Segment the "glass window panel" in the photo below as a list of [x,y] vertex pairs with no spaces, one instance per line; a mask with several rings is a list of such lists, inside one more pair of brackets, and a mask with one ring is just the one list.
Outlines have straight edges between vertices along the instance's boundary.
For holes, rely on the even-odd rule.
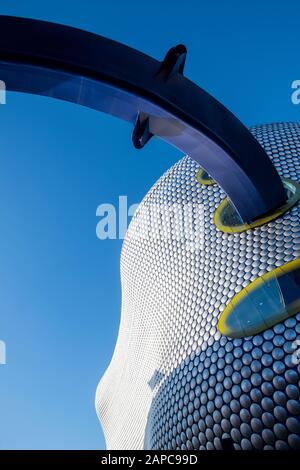
[[257,279],[235,296],[225,309],[220,318],[219,323],[219,328],[222,334],[235,338],[240,337],[253,335],[263,331],[279,322],[283,321],[290,316],[296,314],[300,309],[300,259],[291,262]]

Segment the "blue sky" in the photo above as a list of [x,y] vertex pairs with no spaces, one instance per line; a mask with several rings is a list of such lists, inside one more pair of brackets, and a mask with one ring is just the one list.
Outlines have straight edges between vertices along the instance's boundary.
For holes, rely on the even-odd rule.
[[[180,157],[179,152],[154,139],[140,153],[131,146],[129,125],[107,116],[72,104],[29,95],[8,94],[6,106],[0,106],[1,145],[0,170],[0,337],[7,344],[7,366],[0,365],[0,449],[95,449],[104,447],[104,439],[94,410],[94,396],[98,380],[109,363],[117,336],[120,311],[120,296],[119,261],[121,240],[100,241],[96,236],[96,207],[102,203],[117,204],[119,195],[127,195],[129,204],[138,202],[160,175]],[[291,82],[300,78],[298,52],[300,3],[295,1],[278,2],[202,1],[154,0],[150,2],[116,0],[112,2],[97,0],[21,1],[1,0],[0,13],[49,20],[83,28],[122,42],[160,59],[172,45],[183,43],[189,48],[185,74],[223,102],[248,125],[276,121],[299,121],[300,107],[291,103]]]

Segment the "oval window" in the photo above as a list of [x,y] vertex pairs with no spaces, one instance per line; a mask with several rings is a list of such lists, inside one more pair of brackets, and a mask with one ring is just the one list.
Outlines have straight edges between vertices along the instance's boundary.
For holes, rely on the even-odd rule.
[[296,259],[258,278],[237,294],[229,303],[221,315],[218,323],[219,331],[224,335],[234,338],[238,338],[255,335],[297,313],[300,311],[300,259]]
[[203,185],[211,185],[215,184],[215,182],[207,172],[206,172],[201,166],[196,175],[196,178],[197,182]]
[[214,221],[217,228],[221,231],[227,233],[240,233],[250,229],[258,227],[268,223],[276,219],[281,216],[299,202],[300,198],[300,183],[284,178],[282,179],[283,185],[286,191],[287,199],[285,204],[275,210],[268,213],[264,216],[249,223],[244,223],[236,209],[228,197],[225,198],[216,209],[214,217]]

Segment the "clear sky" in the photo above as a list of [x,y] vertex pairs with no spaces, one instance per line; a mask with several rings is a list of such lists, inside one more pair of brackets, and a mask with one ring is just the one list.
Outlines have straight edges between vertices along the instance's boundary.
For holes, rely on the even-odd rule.
[[[129,204],[138,202],[162,173],[181,157],[178,151],[155,139],[139,152],[132,147],[130,126],[111,117],[68,103],[30,95],[8,94],[6,105],[0,107],[0,339],[7,343],[7,365],[0,365],[0,449],[95,449],[104,447],[104,439],[95,413],[94,399],[97,383],[108,364],[112,354],[118,330],[121,292],[119,274],[120,240],[100,241],[96,236],[96,207],[102,203],[117,204],[119,195],[127,195]],[[134,1],[68,0],[0,0],[0,13],[48,20],[83,28],[122,42],[160,59],[172,45],[183,43],[189,48],[185,74],[223,102],[248,125],[267,122],[300,120],[300,107],[291,103],[291,82],[300,78],[299,57],[299,1],[276,2],[252,0],[248,2],[235,1],[171,0]]]

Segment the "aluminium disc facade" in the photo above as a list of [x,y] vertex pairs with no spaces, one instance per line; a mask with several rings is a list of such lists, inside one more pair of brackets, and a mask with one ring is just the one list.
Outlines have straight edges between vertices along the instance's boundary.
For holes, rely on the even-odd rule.
[[[224,439],[236,449],[300,449],[300,409],[299,392],[300,366],[293,362],[294,342],[300,335],[300,313],[254,336],[238,339],[222,336],[218,329],[218,319],[228,303],[235,295],[261,275],[300,257],[300,233],[299,204],[271,223],[240,233],[230,234],[219,231],[214,224],[214,212],[225,196],[217,184],[202,185],[195,179],[200,166],[189,157],[185,157],[160,178],[141,203],[131,223],[124,241],[121,258],[122,298],[122,310],[119,334],[113,358],[97,389],[96,406],[109,449],[223,449]],[[254,127],[252,131],[272,160],[281,177],[300,181],[300,125],[295,123],[280,123]],[[158,220],[149,236],[149,212],[157,206],[166,208],[163,216],[167,219],[168,209],[186,207],[189,233],[180,226],[172,225],[172,231],[161,236],[161,227],[168,227],[168,220]],[[203,224],[198,227],[198,220],[201,215]]]

